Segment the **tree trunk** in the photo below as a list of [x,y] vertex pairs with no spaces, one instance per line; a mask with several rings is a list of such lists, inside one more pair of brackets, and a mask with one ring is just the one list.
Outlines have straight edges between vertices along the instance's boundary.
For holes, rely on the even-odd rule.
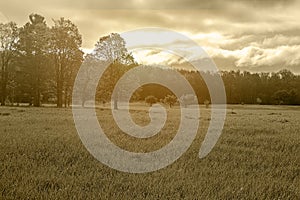
[[71,103],[71,98],[69,96],[67,102],[67,107],[70,107]]
[[114,110],[118,110],[118,103],[117,98],[115,98],[113,99],[114,103]]
[[[67,105],[67,95],[65,93],[64,98],[64,106],[66,109]],[[65,90],[65,92],[66,92],[66,91]]]
[[41,102],[40,101],[40,65],[39,67],[40,61],[39,63],[35,65],[35,73],[36,71],[35,76],[36,76],[35,83],[36,83],[34,87],[34,93],[33,106],[36,107],[40,107]]
[[7,67],[7,64],[5,63],[4,62],[2,67],[1,82],[1,106],[5,106],[5,104],[7,93],[7,82],[8,78],[7,69],[6,71]]
[[35,90],[34,105],[36,107],[40,107],[40,82],[39,78],[37,78],[37,82]]
[[62,85],[60,79],[57,83],[57,107],[60,108],[62,107]]
[[114,106],[114,110],[118,110],[118,100],[119,92],[117,91],[113,94],[112,95]]
[[34,106],[36,107],[40,107],[40,89],[39,85],[37,86],[36,87],[36,88],[34,100]]
[[65,91],[64,98],[64,107],[67,108],[68,96],[68,90],[65,86],[65,90],[63,91]]
[[57,106],[58,108],[62,108],[63,104],[63,86],[64,88],[63,80],[64,82],[63,77],[64,79],[63,74],[63,66],[62,61],[60,57],[62,55],[60,55],[57,61],[56,66],[57,64],[56,69],[56,78],[57,90],[56,88],[57,92]]
[[6,94],[6,86],[3,75],[2,76],[2,81],[1,85],[2,83],[1,88],[1,106],[5,106]]
[[5,106],[5,100],[6,98],[5,95],[6,97],[5,90],[3,87],[3,84],[2,86],[1,99],[1,106]]
[[63,93],[62,95],[63,89],[63,81],[61,75],[61,73],[58,69],[57,74],[57,107],[60,108],[61,108],[63,104],[63,98],[62,100]]

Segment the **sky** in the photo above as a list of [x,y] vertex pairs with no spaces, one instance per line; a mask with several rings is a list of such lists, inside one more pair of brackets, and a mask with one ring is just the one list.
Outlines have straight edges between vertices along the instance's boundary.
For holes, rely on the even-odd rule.
[[[0,5],[0,21],[14,21],[20,26],[24,25],[28,20],[29,13],[37,13],[45,16],[48,25],[52,26],[52,19],[63,17],[70,20],[77,25],[83,38],[82,50],[89,52],[100,37],[113,32],[120,33],[136,29],[151,27],[163,28],[178,32],[193,40],[207,52],[220,70],[245,70],[253,72],[275,72],[285,68],[300,75],[300,0],[230,0],[226,1],[218,0],[203,1],[199,0],[83,0],[53,0],[49,1],[39,0],[11,0],[7,1],[1,0]],[[167,64],[175,64],[179,58],[164,51],[146,50],[134,53],[135,58],[142,63]],[[189,47],[184,46],[184,42],[170,38],[165,44],[174,45],[183,45],[183,49]]]

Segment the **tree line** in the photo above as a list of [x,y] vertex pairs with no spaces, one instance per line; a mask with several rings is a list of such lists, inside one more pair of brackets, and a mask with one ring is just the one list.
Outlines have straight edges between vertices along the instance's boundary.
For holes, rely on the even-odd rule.
[[[53,26],[49,28],[43,16],[36,14],[31,14],[27,23],[19,28],[15,22],[0,23],[0,91],[1,105],[25,103],[38,107],[43,103],[52,103],[60,107],[72,105],[72,93],[76,76],[80,66],[86,66],[85,78],[86,84],[94,73],[95,69],[103,67],[108,62],[108,67],[104,72],[97,87],[96,101],[104,103],[113,99],[115,108],[122,91],[118,91],[112,98],[114,86],[122,75],[131,69],[139,65],[134,59],[131,53],[127,51],[124,39],[118,33],[112,33],[99,39],[95,45],[93,52],[85,55],[81,49],[82,37],[76,25],[67,19],[61,18],[53,21]],[[233,104],[275,104],[300,105],[300,76],[294,74],[288,70],[282,70],[278,72],[266,73],[255,73],[236,71],[220,71],[219,75],[223,78],[227,96],[227,102]],[[199,103],[207,102],[210,98],[203,76],[213,77],[218,75],[208,72],[199,72],[180,69],[179,71],[191,84],[198,98]],[[168,89],[156,84],[148,84],[138,89],[132,97],[132,101],[143,101],[150,95],[159,100],[174,102],[173,93]],[[93,99],[87,95],[87,84],[80,88],[82,92],[81,103]],[[144,70],[149,72],[145,75],[150,75],[155,70],[167,70],[171,71],[176,69],[162,69],[151,66],[143,66]],[[171,76],[166,78],[175,83]]]
[[70,104],[71,98],[72,85],[78,69],[82,63],[83,57],[83,53],[80,49],[82,42],[82,38],[77,27],[69,20],[62,18],[53,20],[54,24],[51,28],[47,25],[44,17],[37,14],[31,14],[27,23],[19,28],[15,22],[3,23],[0,24],[0,55],[1,59],[0,63],[1,67],[1,105],[5,105],[7,102],[14,103],[26,102],[35,106],[40,106],[42,102],[56,102],[58,107],[62,107],[63,103],[66,105]]
[[[277,72],[269,72],[252,73],[245,71],[242,72],[238,70],[236,71],[223,71],[219,72],[219,74],[223,80],[226,92],[227,99],[227,103],[232,104],[258,104],[271,105],[269,104],[278,105],[300,105],[300,76],[293,74],[290,70],[284,69]],[[205,87],[205,83],[201,77],[195,72],[189,72],[183,71],[184,74],[188,75],[188,79],[191,83],[196,91],[196,93],[201,102],[202,103],[209,98],[208,90]],[[213,76],[213,74],[206,72],[203,76]]]
[[[245,71],[221,71],[217,74],[210,72],[204,72],[190,71],[181,69],[179,71],[189,82],[197,95],[198,103],[203,104],[208,101],[210,101],[210,97],[208,89],[203,77],[212,81],[215,76],[220,76],[223,80],[226,92],[227,99],[227,103],[232,104],[252,104],[275,105],[300,105],[300,76],[292,73],[290,70],[284,69],[277,72],[269,72],[252,73]],[[164,87],[154,84],[149,85],[145,85],[139,93],[140,100],[146,99],[149,95],[155,97],[159,101],[164,101],[164,98],[170,95],[174,95],[171,91]],[[182,95],[186,95],[183,90]],[[167,69],[159,69],[163,71]],[[168,79],[168,76],[163,78]]]

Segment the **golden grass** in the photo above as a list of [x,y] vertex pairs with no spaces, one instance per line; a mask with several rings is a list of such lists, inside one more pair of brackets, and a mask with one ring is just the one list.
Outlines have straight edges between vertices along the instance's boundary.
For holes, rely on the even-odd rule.
[[[161,170],[145,174],[132,174],[116,171],[102,164],[92,157],[82,144],[77,134],[73,121],[71,109],[41,108],[16,108],[4,107],[0,108],[0,113],[8,113],[0,116],[0,199],[125,199],[258,199],[300,199],[300,107],[248,106],[229,106],[228,113],[223,133],[217,144],[211,153],[203,159],[198,159],[198,151],[206,131],[209,120],[209,111],[202,109],[198,135],[187,152],[173,164]],[[112,120],[110,109],[97,109],[99,120],[105,130],[109,130],[108,135],[112,141],[121,147],[131,151],[145,152],[157,149],[171,140],[178,125],[179,119],[176,108],[168,111],[168,120],[165,127],[158,135],[148,139],[138,140],[127,136],[118,129]],[[149,122],[146,109],[136,109],[131,112],[134,120],[142,125]]]

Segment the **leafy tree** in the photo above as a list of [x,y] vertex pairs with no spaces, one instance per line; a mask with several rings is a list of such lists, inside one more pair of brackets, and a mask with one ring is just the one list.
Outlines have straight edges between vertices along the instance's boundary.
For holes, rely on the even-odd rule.
[[[74,80],[77,71],[80,66],[82,61],[83,53],[80,49],[82,43],[82,39],[77,27],[69,20],[65,20],[63,17],[58,20],[54,20],[54,25],[51,30],[52,31],[51,46],[51,51],[53,56],[55,69],[55,76],[57,104],[57,107],[62,107],[63,99],[65,100],[65,107],[68,104],[72,87],[72,83]],[[64,93],[64,98],[62,97]]]
[[290,90],[289,93],[289,99],[288,104],[292,105],[296,105],[299,104],[299,95],[297,89],[294,88]]
[[184,94],[186,95],[182,95],[179,100],[180,102],[181,103],[182,103],[184,107],[188,107],[187,106],[192,104],[196,104],[198,103],[197,100],[196,96],[195,96],[192,94]]
[[227,100],[228,103],[237,103],[235,102],[234,101],[236,92],[235,91],[236,89],[235,84],[236,86],[235,81],[235,75],[233,71],[229,72],[225,71],[222,72],[222,77],[224,84],[226,92]]
[[15,54],[17,42],[18,42],[19,34],[19,30],[17,27],[16,23],[12,22],[11,22],[4,24],[5,23],[0,23],[0,51],[1,81],[1,106],[5,105],[5,101],[7,97],[7,89],[11,74],[13,70],[12,68],[12,64],[15,58]]
[[82,76],[78,77],[79,78],[78,81],[82,84],[77,85],[77,88],[73,88],[78,92],[75,93],[79,95],[74,98],[77,98],[73,100],[78,101],[80,101],[83,108],[85,106],[85,102],[89,100],[92,100],[92,96],[90,96],[93,92],[91,89],[91,83],[98,77],[94,77],[97,76],[97,72],[96,74],[98,68],[103,66],[103,63],[96,58],[95,57],[93,54],[87,54],[85,57],[80,70],[82,70]]
[[209,100],[205,100],[204,103],[206,108],[209,108],[210,101]]
[[259,98],[257,98],[256,101],[259,105],[260,104],[262,103],[262,100]]
[[[49,68],[49,54],[50,30],[47,26],[44,17],[40,15],[36,14],[32,14],[28,17],[30,21],[23,26],[20,31],[20,38],[18,46],[18,49],[20,53],[20,57],[22,69],[22,71],[27,78],[26,80],[32,94],[30,94],[33,98],[33,104],[37,107],[41,105],[41,96],[51,76],[51,72]],[[20,83],[25,85],[27,83]]]
[[290,98],[289,93],[285,90],[278,90],[280,91],[276,91],[273,96],[273,98],[277,104],[288,104]]
[[292,72],[286,69],[282,69],[284,70],[281,70],[278,72],[277,73],[282,80],[284,80],[288,81],[292,80],[295,76]]
[[[92,54],[98,61],[104,63],[103,68],[107,63],[109,66],[103,74],[101,78],[100,83],[98,88],[98,92],[97,99],[102,101],[107,100],[107,98],[112,96],[113,89],[117,82],[123,74],[131,68],[135,66],[136,64],[132,55],[128,51],[125,46],[125,41],[119,34],[115,33],[111,33],[111,34],[107,36],[101,37],[97,43],[96,42],[95,48]],[[114,109],[119,109],[117,104],[119,96],[120,91],[117,91],[115,95],[112,97],[114,102]]]
[[177,102],[177,97],[173,95],[168,95],[163,99],[165,100],[163,100],[165,104],[168,104],[170,108]]
[[145,102],[151,106],[156,103],[157,103],[158,99],[155,97],[151,95],[152,96],[149,96],[145,98]]
[[[32,13],[29,17],[29,22],[19,29],[13,21],[5,24],[0,23],[0,99],[1,105],[5,105],[5,101],[29,102],[33,102],[34,106],[38,106],[47,99],[57,100],[57,106],[62,107],[63,103],[67,106],[70,102],[73,85],[76,73],[83,60],[83,53],[80,49],[81,43],[81,37],[77,28],[71,21],[63,18],[54,21],[54,26],[50,29],[47,25],[43,16]],[[281,104],[300,105],[300,75],[295,75],[291,71],[284,69],[278,72],[266,73],[255,73],[236,71],[220,72],[225,86],[227,97],[227,103],[237,104],[243,102],[249,104]],[[97,88],[96,99],[102,102],[106,102],[113,98],[115,110],[117,106],[117,102],[121,100],[126,89],[122,87],[112,98],[112,93],[117,82],[126,72],[137,65],[132,56],[128,51],[124,40],[118,33],[113,33],[99,39],[93,52],[87,55],[83,64],[86,68],[82,88],[78,88],[83,91],[81,99],[83,105],[86,100],[93,100],[87,95],[89,90],[88,83],[97,75],[96,71],[108,65],[101,78]],[[199,103],[211,98],[208,89],[204,80],[214,80],[216,73],[206,72],[200,72],[179,69],[178,71],[188,80],[194,90]],[[169,89],[157,84],[147,84],[135,91],[131,101],[144,99],[150,95],[160,99],[171,106],[174,99],[169,96],[173,94]],[[167,72],[163,78],[172,84],[177,82],[172,75],[175,69],[166,70],[153,66],[143,66],[143,72],[140,78],[155,78],[161,72]],[[185,95],[184,86],[180,90],[181,97],[179,101],[185,104],[197,103],[194,96]],[[134,78],[127,81],[125,85],[139,84]]]

